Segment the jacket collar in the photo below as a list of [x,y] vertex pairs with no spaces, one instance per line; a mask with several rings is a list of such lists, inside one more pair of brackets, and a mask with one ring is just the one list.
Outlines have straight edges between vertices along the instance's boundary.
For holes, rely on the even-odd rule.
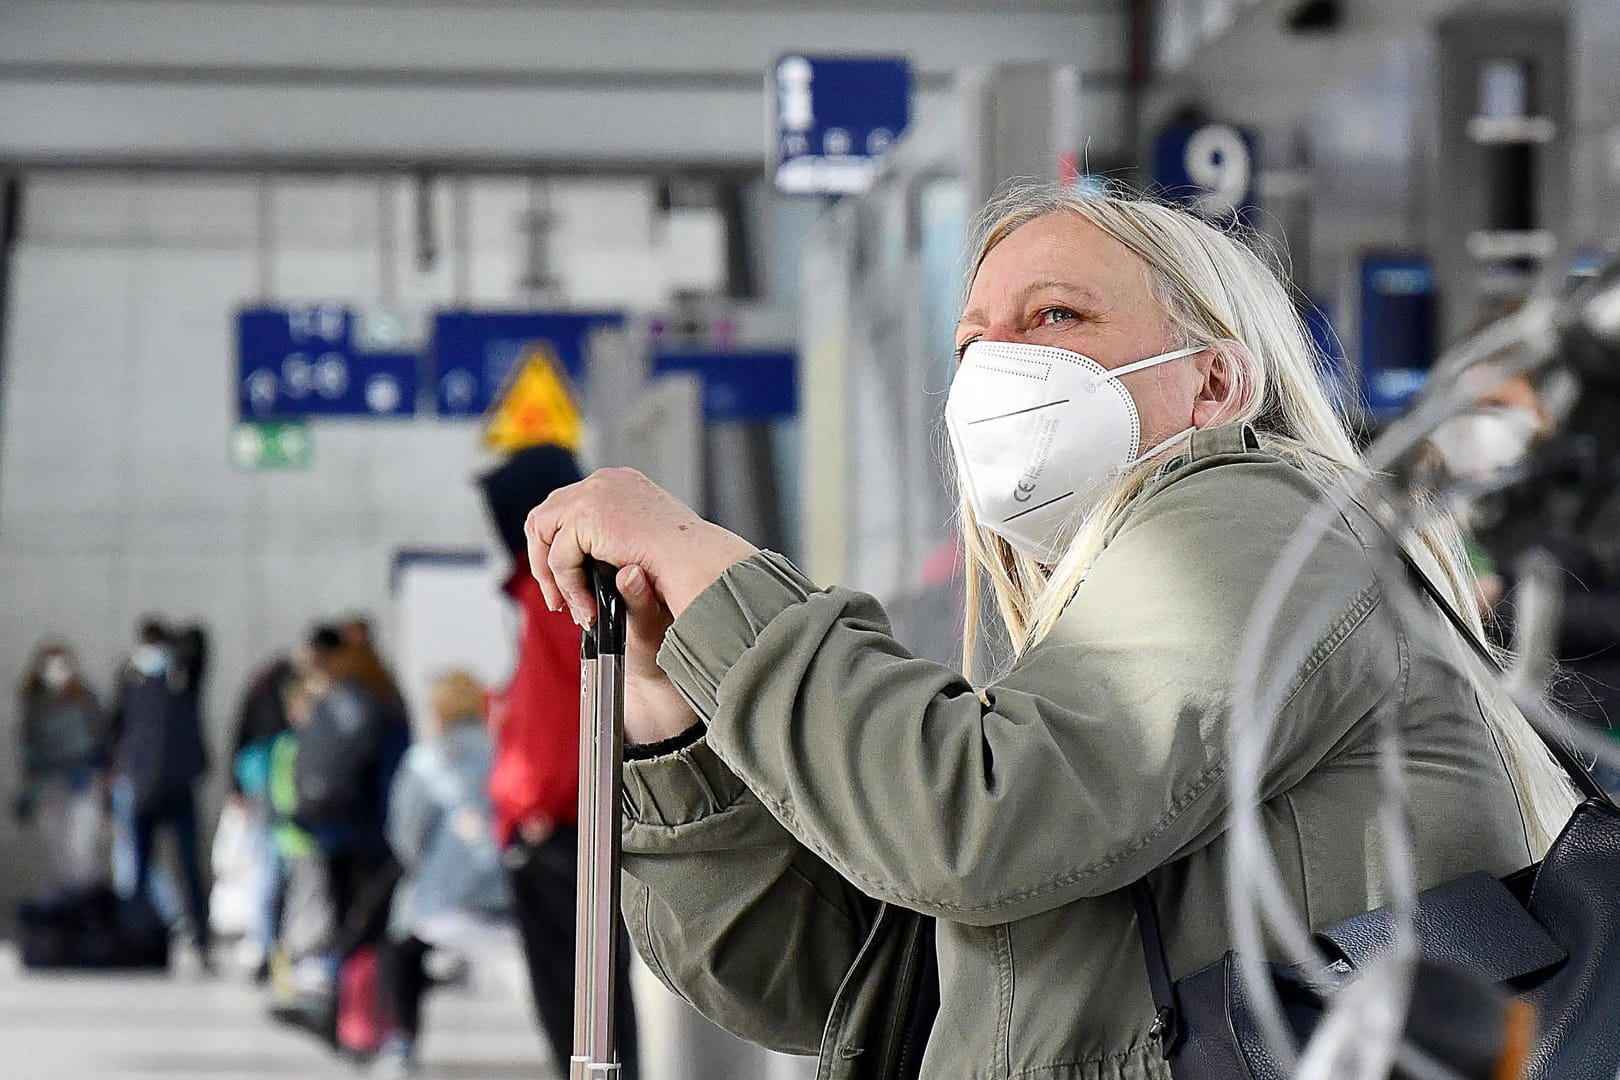
[[1180,461],[1195,462],[1218,456],[1251,453],[1262,449],[1258,437],[1252,426],[1246,423],[1230,423],[1196,430],[1189,438],[1186,450],[1177,457]]

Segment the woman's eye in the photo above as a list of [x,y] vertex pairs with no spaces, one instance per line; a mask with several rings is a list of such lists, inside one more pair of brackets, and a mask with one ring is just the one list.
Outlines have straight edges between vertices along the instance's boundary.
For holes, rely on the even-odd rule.
[[1078,319],[1078,315],[1069,309],[1057,307],[1050,307],[1041,310],[1037,316],[1038,324],[1042,326],[1057,325]]

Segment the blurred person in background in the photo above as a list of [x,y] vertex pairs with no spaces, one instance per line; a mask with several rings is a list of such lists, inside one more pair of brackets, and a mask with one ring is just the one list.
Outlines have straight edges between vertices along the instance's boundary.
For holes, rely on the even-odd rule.
[[[1430,436],[1429,484],[1438,488],[1448,483],[1507,481],[1505,489],[1478,496],[1462,509],[1469,532],[1469,553],[1479,580],[1482,603],[1496,615],[1492,629],[1509,645],[1514,637],[1514,606],[1510,593],[1517,581],[1520,558],[1533,547],[1547,552],[1559,566],[1563,590],[1551,647],[1558,666],[1551,689],[1552,699],[1574,716],[1611,735],[1620,721],[1620,535],[1595,523],[1612,518],[1619,505],[1589,516],[1579,529],[1556,528],[1546,512],[1547,501],[1573,493],[1586,479],[1578,448],[1572,459],[1558,442],[1540,386],[1527,374],[1519,374],[1487,390],[1465,411],[1440,424]],[[1598,761],[1596,770],[1607,787],[1620,788],[1620,773]],[[1517,311],[1517,305],[1501,308],[1477,325],[1477,330]]]
[[405,1075],[415,1071],[421,1023],[421,1004],[429,982],[425,961],[431,949],[456,950],[468,947],[509,909],[509,897],[493,832],[492,808],[486,791],[495,750],[484,720],[484,695],[477,681],[465,671],[454,671],[436,680],[429,690],[433,737],[410,748],[394,782],[388,815],[388,840],[404,872],[393,898],[387,943],[380,954],[379,977],[391,1030],[381,1050],[381,1063],[386,1075]]
[[279,655],[251,678],[240,704],[235,735],[232,776],[233,796],[245,814],[249,849],[256,864],[254,924],[248,936],[246,956],[258,982],[268,977],[270,953],[276,937],[276,903],[282,873],[274,839],[275,819],[270,790],[271,759],[274,742],[288,729],[287,692],[297,673],[289,657]]
[[[1529,376],[1522,373],[1497,385],[1478,398],[1469,409],[1439,424],[1427,439],[1427,459],[1419,462],[1421,478],[1431,489],[1438,489],[1450,482],[1484,481],[1504,471],[1522,467],[1536,445],[1554,430],[1540,395]],[[1486,610],[1497,609],[1508,584],[1490,551],[1478,540],[1477,529],[1490,526],[1498,515],[1491,505],[1477,503],[1464,507],[1461,516],[1472,529],[1466,539],[1470,561],[1476,573],[1481,603]]]
[[109,755],[107,718],[82,678],[81,669],[68,645],[51,641],[39,647],[19,688],[23,790],[18,803],[18,817],[36,823],[47,851],[56,889],[83,889],[103,879],[102,844],[105,822],[105,772]]
[[[497,834],[509,872],[514,916],[522,938],[537,1018],[557,1060],[565,1065],[572,1054],[580,682],[580,632],[566,614],[548,610],[530,570],[523,524],[528,511],[554,490],[579,481],[581,474],[573,455],[563,447],[547,445],[520,449],[479,481],[498,538],[513,560],[504,589],[521,614],[516,665],[509,685],[491,699],[491,718],[495,733],[495,759],[489,785]],[[631,994],[618,994],[617,1030],[625,1080],[634,1080],[637,1064],[637,1033]],[[621,948],[620,986],[628,986],[628,949]]]
[[330,1041],[333,1018],[329,956],[335,936],[326,862],[318,843],[297,821],[296,763],[299,751],[299,733],[307,726],[325,684],[313,671],[295,667],[282,686],[283,706],[289,727],[272,739],[267,782],[274,846],[281,873],[274,920],[275,942],[272,949],[270,969],[271,1015],[314,1031]]
[[201,627],[188,627],[171,634],[159,620],[148,618],[139,629],[139,642],[122,674],[112,728],[118,766],[129,786],[133,812],[133,883],[136,891],[148,888],[158,831],[170,833],[187,897],[187,912],[203,970],[212,970],[208,896],[201,862],[195,788],[207,771],[208,761],[202,734],[201,691],[207,664],[207,640]]
[[388,797],[395,774],[410,742],[410,725],[401,693],[374,648],[364,621],[356,620],[347,624],[318,626],[309,639],[308,660],[323,682],[306,726],[299,732],[294,778],[297,801],[297,821],[318,843],[327,867],[328,889],[339,937],[336,947],[339,962],[357,946],[380,938],[387,912],[387,896],[398,870],[389,853],[385,829]]

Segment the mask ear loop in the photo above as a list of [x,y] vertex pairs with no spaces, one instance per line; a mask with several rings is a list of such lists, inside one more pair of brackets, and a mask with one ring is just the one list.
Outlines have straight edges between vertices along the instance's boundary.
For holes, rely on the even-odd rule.
[[[1194,345],[1170,352],[1156,355],[1106,371],[1105,379],[1117,381],[1122,376],[1175,360],[1200,353],[1209,349],[1209,345]],[[1147,451],[1137,455],[1119,470],[1121,474],[1154,456],[1170,448],[1196,431],[1196,426],[1189,427],[1164,439]]]
[[1107,378],[1114,379],[1160,364],[1206,351],[1210,347],[1206,345],[1197,345],[1153,356],[1112,369],[1107,371]]

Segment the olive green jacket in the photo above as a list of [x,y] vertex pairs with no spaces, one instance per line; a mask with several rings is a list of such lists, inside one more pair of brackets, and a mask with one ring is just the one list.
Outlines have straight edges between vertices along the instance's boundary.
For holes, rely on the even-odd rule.
[[[1158,896],[1171,966],[1179,977],[1220,958],[1230,945],[1224,888],[1228,699],[1236,650],[1262,579],[1319,494],[1304,474],[1260,448],[1246,427],[1205,430],[1130,507],[1053,632],[980,698],[958,671],[907,655],[872,597],[841,589],[821,590],[775,554],[738,563],[676,620],[658,660],[708,726],[697,743],[626,767],[623,908],[638,951],[669,987],[737,1035],[788,1052],[821,1054],[820,1080],[887,1080],[896,1069],[917,962],[920,914],[935,917],[942,1004],[923,1058],[924,1078],[1091,1080],[1169,1076],[1149,1031],[1155,1016],[1127,886],[1145,876]],[[1296,669],[1263,673],[1283,689],[1283,705],[1263,768],[1262,824],[1295,904],[1316,928],[1385,902],[1375,726],[1381,706],[1394,707],[1410,757],[1406,779],[1420,887],[1480,869],[1503,874],[1532,861],[1522,810],[1464,669],[1463,645],[1433,608],[1420,626],[1398,623],[1370,568],[1375,525],[1354,508],[1341,515],[1289,594],[1266,656],[1285,656],[1300,626],[1323,625],[1314,605],[1335,598],[1337,610]]]

